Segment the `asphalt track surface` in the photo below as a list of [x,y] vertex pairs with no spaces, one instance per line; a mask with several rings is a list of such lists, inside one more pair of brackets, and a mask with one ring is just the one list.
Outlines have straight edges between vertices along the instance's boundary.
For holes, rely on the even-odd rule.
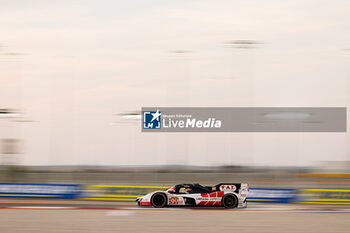
[[276,204],[250,204],[248,208],[244,209],[200,208],[189,209],[185,208],[171,208],[159,209],[143,207],[137,207],[135,203],[111,202],[66,201],[48,200],[8,200],[2,199],[0,203],[0,233],[34,232],[39,233],[59,233],[63,232],[82,233],[121,232],[204,232],[210,233],[219,231],[232,232],[313,232],[349,232],[350,226],[350,207],[342,206],[323,206]]

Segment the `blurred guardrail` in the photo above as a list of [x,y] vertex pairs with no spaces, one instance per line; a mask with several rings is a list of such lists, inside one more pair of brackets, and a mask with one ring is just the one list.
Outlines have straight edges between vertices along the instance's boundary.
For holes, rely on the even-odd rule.
[[0,183],[0,197],[5,198],[41,198],[64,199],[74,199],[79,198],[82,192],[82,185],[66,184],[38,184],[16,183]]
[[[135,201],[136,198],[147,194],[154,191],[168,189],[170,186],[133,186],[111,185],[88,185],[84,187],[84,192],[82,195],[81,199],[92,200],[100,200],[123,201]],[[279,203],[287,203],[291,202],[296,199],[296,189],[265,189],[259,188],[257,189],[250,189],[247,201],[252,202]]]
[[[141,186],[119,185],[90,185],[68,184],[38,184],[16,183],[0,183],[0,198],[40,198],[63,199],[101,200],[102,201],[134,201],[138,197],[157,190],[164,190],[170,187],[168,186]],[[278,203],[290,203],[313,204],[335,204],[350,205],[350,190],[342,189],[286,189],[264,188],[251,188],[247,200],[249,202]]]
[[350,178],[350,174],[346,173],[306,173],[304,174],[300,174],[297,176],[304,178]]
[[262,188],[251,188],[248,195],[247,200],[249,202],[253,202],[274,203],[289,203],[294,201],[297,197],[297,190],[295,189],[274,189],[270,188],[266,189]]
[[301,189],[298,193],[298,200],[296,200],[297,203],[306,204],[321,204],[342,205],[350,205],[350,190],[338,189]]
[[83,190],[84,190],[80,198],[87,200],[94,200],[125,201],[135,201],[137,197],[139,197],[151,192],[159,190],[163,190],[169,188],[169,186],[137,186],[117,185],[85,185]]

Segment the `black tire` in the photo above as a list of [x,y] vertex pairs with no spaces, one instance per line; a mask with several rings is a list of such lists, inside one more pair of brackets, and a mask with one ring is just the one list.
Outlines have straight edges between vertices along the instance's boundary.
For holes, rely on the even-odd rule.
[[156,208],[162,208],[166,206],[167,204],[167,196],[163,193],[158,192],[158,193],[153,194],[151,198],[151,205]]
[[238,206],[238,198],[234,195],[230,194],[226,194],[222,199],[222,203],[223,207],[228,208],[234,208]]

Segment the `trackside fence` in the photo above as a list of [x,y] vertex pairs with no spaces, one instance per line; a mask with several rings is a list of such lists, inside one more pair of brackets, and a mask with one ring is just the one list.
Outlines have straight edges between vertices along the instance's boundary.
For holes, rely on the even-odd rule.
[[[164,190],[170,187],[168,186],[149,186],[115,185],[90,185],[68,184],[41,184],[19,183],[0,183],[0,198],[27,198],[72,199],[90,200],[113,201],[127,201],[132,202],[138,197],[157,190]],[[261,188],[251,188],[247,200],[249,202],[276,203],[290,203],[313,204],[346,205],[350,205],[350,190],[342,189],[283,189]]]
[[79,198],[82,192],[83,185],[67,184],[39,184],[17,183],[0,183],[0,198],[40,198],[63,199],[74,199]]

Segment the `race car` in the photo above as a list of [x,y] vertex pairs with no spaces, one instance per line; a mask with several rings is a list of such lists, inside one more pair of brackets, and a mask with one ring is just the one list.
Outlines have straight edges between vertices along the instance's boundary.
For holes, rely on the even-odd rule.
[[166,190],[152,192],[136,199],[139,206],[152,206],[156,208],[162,208],[168,206],[187,206],[191,207],[200,206],[221,206],[227,208],[243,208],[247,207],[247,203],[246,199],[249,191],[249,185],[242,183],[221,183],[214,186],[203,186],[199,184],[178,184]]

